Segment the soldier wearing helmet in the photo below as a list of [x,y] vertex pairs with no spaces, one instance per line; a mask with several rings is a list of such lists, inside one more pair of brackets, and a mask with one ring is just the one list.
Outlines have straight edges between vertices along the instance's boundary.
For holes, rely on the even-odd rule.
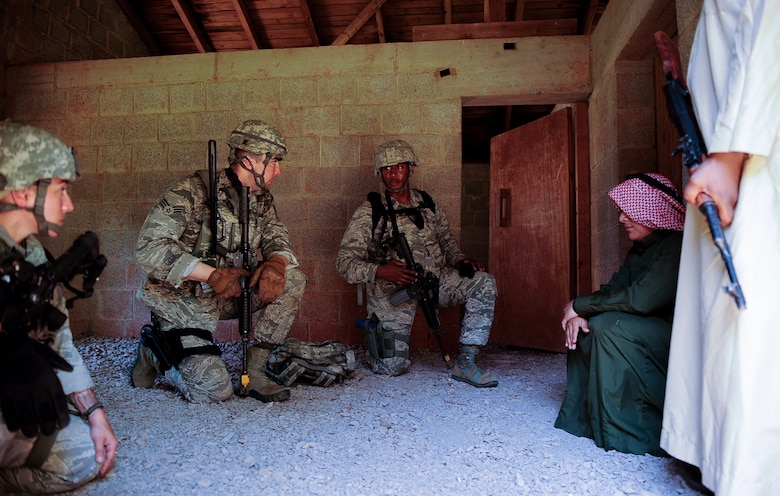
[[[0,327],[0,493],[46,493],[72,490],[97,477],[105,475],[114,463],[118,441],[92,388],[93,382],[80,354],[74,345],[69,322],[66,318],[62,325],[54,329],[49,326],[28,332]],[[68,192],[68,185],[79,177],[78,162],[70,149],[53,135],[35,127],[9,121],[0,122],[0,270],[4,271],[11,263],[21,257],[35,267],[48,263],[48,254],[35,235],[57,236],[67,214],[75,208]],[[54,289],[51,304],[66,317],[67,311],[62,285]],[[5,294],[15,273],[10,271],[0,282],[0,290]],[[5,319],[6,313],[2,308],[3,322],[15,322]],[[77,411],[82,418],[76,417],[70,411]]]
[[173,181],[164,192],[144,222],[136,244],[136,260],[148,275],[139,292],[139,299],[151,309],[154,324],[170,347],[184,350],[172,365],[140,340],[132,374],[132,384],[137,387],[151,388],[159,374],[163,374],[189,402],[217,402],[229,399],[234,394],[230,376],[213,341],[213,334],[220,319],[232,319],[238,316],[239,277],[250,275],[241,268],[240,251],[241,232],[238,214],[239,195],[245,186],[250,188],[249,219],[249,244],[257,259],[258,266],[251,275],[250,284],[257,293],[253,299],[255,318],[254,336],[260,344],[250,347],[248,355],[249,395],[264,402],[288,400],[291,391],[271,381],[265,371],[271,348],[285,339],[297,315],[307,278],[299,269],[287,228],[278,217],[269,185],[281,174],[281,162],[288,152],[284,137],[278,129],[260,120],[247,120],[236,127],[227,138],[229,167],[219,171],[216,178],[217,238],[216,257],[212,251],[208,177],[201,171]]
[[[460,249],[444,214],[426,192],[410,188],[409,181],[419,163],[413,148],[404,140],[393,140],[381,144],[374,153],[374,170],[382,179],[383,193],[369,193],[367,200],[356,210],[342,239],[336,262],[338,272],[349,283],[365,283],[367,290],[367,311],[378,323],[376,327],[384,334],[373,343],[367,342],[370,366],[374,372],[393,376],[405,373],[410,365],[409,350],[411,330],[418,305],[417,300],[391,303],[390,297],[424,277],[438,283],[438,304],[442,306],[466,305],[460,337],[460,352],[452,371],[453,379],[478,387],[495,387],[499,382],[493,375],[482,372],[474,362],[479,348],[487,343],[493,318],[496,286],[494,277],[486,272],[482,264],[466,257]],[[421,266],[423,275],[409,268],[402,255],[394,250],[392,216],[396,217],[397,230],[406,237],[415,263]],[[389,332],[393,339],[386,339]]]

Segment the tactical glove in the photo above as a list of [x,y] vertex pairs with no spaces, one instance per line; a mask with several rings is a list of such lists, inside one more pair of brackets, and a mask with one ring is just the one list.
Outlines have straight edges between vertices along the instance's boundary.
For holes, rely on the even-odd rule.
[[25,436],[32,437],[40,432],[47,435],[67,426],[70,421],[66,396],[54,369],[73,371],[72,366],[50,347],[26,336],[13,336],[0,331],[0,408],[9,431],[16,431],[20,429]]
[[288,262],[284,256],[280,255],[273,255],[258,268],[254,273],[250,281],[250,286],[252,287],[259,282],[258,289],[258,296],[260,300],[266,303],[272,301],[280,296],[283,290],[286,280],[286,269]]
[[218,268],[214,270],[208,278],[207,283],[212,287],[216,294],[217,298],[224,299],[241,296],[241,287],[238,278],[244,276],[250,276],[249,272],[240,268],[232,267],[230,268]]

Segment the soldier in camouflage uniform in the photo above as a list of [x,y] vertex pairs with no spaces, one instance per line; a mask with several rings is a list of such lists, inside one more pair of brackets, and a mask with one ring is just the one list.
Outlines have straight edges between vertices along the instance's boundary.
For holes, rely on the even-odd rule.
[[[10,328],[0,330],[0,476],[0,493],[47,493],[69,491],[107,473],[114,463],[118,441],[100,403],[92,389],[93,381],[74,343],[67,318],[59,329],[51,330],[47,327],[25,334]],[[71,150],[53,135],[31,126],[6,121],[0,123],[0,266],[11,257],[20,255],[34,266],[47,263],[47,255],[36,235],[57,236],[67,214],[75,208],[66,188],[79,177],[78,164]],[[55,290],[51,303],[66,317],[65,297],[60,284]]]
[[[460,338],[461,350],[452,372],[452,378],[479,387],[495,387],[499,382],[493,375],[484,373],[474,364],[478,349],[487,343],[494,313],[494,302],[497,294],[494,276],[485,272],[482,264],[465,257],[457,244],[444,214],[423,191],[409,189],[409,179],[418,163],[412,147],[403,140],[393,140],[378,146],[374,156],[374,168],[390,195],[400,232],[405,234],[415,262],[439,278],[439,304],[443,306],[466,305]],[[367,314],[376,315],[384,332],[393,332],[393,350],[383,350],[383,357],[369,356],[369,362],[374,372],[393,376],[403,374],[410,366],[409,349],[411,329],[417,307],[417,300],[411,300],[394,307],[387,298],[416,280],[417,272],[407,269],[402,257],[387,246],[393,228],[387,218],[386,200],[383,195],[378,197],[382,202],[385,215],[375,223],[376,210],[371,201],[364,202],[355,212],[343,237],[337,257],[337,270],[348,283],[367,283]],[[473,273],[472,277],[460,275]]]
[[272,347],[285,339],[296,317],[307,280],[299,269],[286,226],[279,220],[269,186],[281,173],[280,163],[287,152],[286,142],[278,130],[263,121],[248,119],[231,132],[227,141],[230,148],[228,168],[219,171],[217,175],[218,246],[216,260],[211,260],[211,234],[207,179],[197,172],[177,180],[170,184],[143,224],[136,246],[136,260],[148,275],[139,291],[139,298],[150,308],[169,344],[184,349],[184,357],[174,367],[164,370],[158,356],[141,341],[132,371],[132,384],[137,387],[151,388],[160,372],[191,402],[217,402],[229,399],[233,391],[230,376],[211,337],[220,319],[232,319],[238,316],[240,288],[239,277],[250,275],[241,268],[240,248],[241,232],[238,216],[239,193],[245,186],[250,188],[249,219],[249,246],[260,264],[251,276],[250,285],[257,290],[252,309],[257,315],[254,335],[259,343],[250,347],[248,355],[249,395],[264,402],[288,400],[291,391],[271,381],[264,371]]

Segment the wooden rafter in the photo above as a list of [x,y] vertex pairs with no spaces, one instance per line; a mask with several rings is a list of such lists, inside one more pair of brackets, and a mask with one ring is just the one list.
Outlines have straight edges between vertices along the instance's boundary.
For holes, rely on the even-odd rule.
[[320,46],[319,38],[317,32],[311,13],[309,5],[308,0],[300,0],[300,6],[304,16],[306,27],[307,32],[308,32],[313,46],[317,47]]
[[452,0],[444,0],[444,24],[452,24]]
[[347,27],[342,34],[338,36],[332,44],[334,46],[338,46],[345,45],[360,29],[384,4],[388,0],[369,0],[366,5]]
[[594,25],[595,17],[598,12],[600,1],[598,0],[590,0],[589,4],[585,8],[585,13],[583,17],[584,20],[583,25],[583,29],[581,34],[589,35]]
[[515,17],[514,21],[520,21],[524,20],[524,14],[525,0],[517,0],[516,3]]
[[413,42],[424,41],[438,41],[445,40],[502,38],[537,36],[555,36],[574,35],[577,31],[577,19],[564,19],[550,21],[542,20],[507,22],[479,23],[440,25],[413,26],[412,36]]
[[245,33],[250,43],[252,49],[256,50],[260,48],[259,38],[254,30],[253,23],[249,20],[249,15],[243,0],[232,0],[233,6]]
[[377,28],[379,43],[386,43],[384,24],[382,13],[381,9],[376,11],[375,17]]
[[484,22],[502,22],[506,21],[506,9],[505,0],[484,0]]
[[198,19],[196,14],[189,0],[170,0],[193,41],[200,53],[212,52],[215,51],[206,33]]

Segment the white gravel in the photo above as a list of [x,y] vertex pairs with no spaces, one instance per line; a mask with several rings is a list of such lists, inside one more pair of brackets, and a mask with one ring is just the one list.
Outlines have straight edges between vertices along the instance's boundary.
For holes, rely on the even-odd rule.
[[[76,342],[92,372],[98,394],[120,441],[116,465],[106,478],[91,483],[71,494],[83,495],[441,495],[693,495],[669,459],[607,452],[595,446],[591,439],[579,438],[552,427],[565,391],[565,355],[488,346],[479,356],[478,365],[500,377],[498,388],[479,389],[451,380],[437,352],[414,352],[410,373],[394,378],[374,375],[364,367],[362,348],[355,349],[359,364],[354,376],[343,384],[325,388],[296,384],[288,402],[264,404],[253,399],[235,398],[221,404],[191,404],[180,398],[170,385],[160,380],[150,391],[129,386],[129,368],[135,355],[135,339],[77,338]],[[239,343],[219,343],[235,381],[240,366]]]

